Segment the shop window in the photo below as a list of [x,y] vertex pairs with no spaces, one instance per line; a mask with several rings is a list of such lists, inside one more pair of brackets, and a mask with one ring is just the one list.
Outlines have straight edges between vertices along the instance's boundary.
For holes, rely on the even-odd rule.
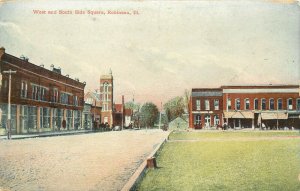
[[195,115],[194,122],[195,125],[199,125],[201,122],[201,116],[199,115]]
[[300,108],[300,98],[297,99],[297,103],[296,107],[299,112]]

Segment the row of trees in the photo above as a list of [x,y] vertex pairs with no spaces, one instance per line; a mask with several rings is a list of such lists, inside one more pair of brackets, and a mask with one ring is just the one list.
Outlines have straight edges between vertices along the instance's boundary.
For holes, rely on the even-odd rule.
[[[125,103],[125,108],[133,109],[134,113],[133,119],[134,123],[133,125],[136,127],[153,127],[155,123],[159,123],[159,113],[160,115],[158,108],[154,103],[150,102],[145,103],[141,107],[141,104],[130,101],[130,102]],[[186,90],[185,91],[183,96],[178,96],[171,99],[163,105],[164,112],[162,113],[161,120],[161,124],[166,124],[170,121],[174,120],[178,117],[182,117],[183,114],[188,112],[189,106],[190,91]]]

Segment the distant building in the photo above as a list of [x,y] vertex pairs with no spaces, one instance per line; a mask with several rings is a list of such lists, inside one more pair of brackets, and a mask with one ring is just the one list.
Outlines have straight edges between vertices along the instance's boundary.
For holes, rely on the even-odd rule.
[[112,71],[110,70],[108,75],[101,75],[100,78],[100,107],[102,108],[101,117],[101,123],[108,123],[111,127],[113,124],[113,102],[114,104],[113,95],[113,78]]
[[[100,102],[100,94],[96,92],[87,92],[85,95],[84,100],[85,98],[85,109],[84,109],[86,112],[84,117],[84,121],[87,121],[92,120],[88,123],[92,124],[91,127],[94,128],[99,128],[100,123],[101,125],[101,120],[102,110]],[[91,117],[88,117],[89,116]]]
[[222,124],[223,106],[223,102],[222,89],[218,88],[199,88],[197,89],[192,89],[190,103],[190,109],[191,109],[189,117],[189,126],[192,128],[199,129],[215,127]]
[[128,127],[128,126],[133,124],[133,110],[131,109],[125,109],[124,114],[125,121],[124,126],[127,127]]
[[[299,128],[300,124],[300,104],[299,85],[227,85],[213,91],[215,92],[208,92],[207,89],[192,89],[192,93],[190,101],[190,122],[189,127],[197,129],[199,126],[199,120],[201,124],[200,128],[204,128],[207,125],[203,125],[203,116],[204,114],[204,123],[207,124],[209,119],[209,115],[215,115],[216,111],[207,110],[207,105],[204,100],[208,100],[210,106],[214,107],[218,105],[214,100],[219,99],[219,105],[220,112],[218,112],[218,116],[222,114],[222,118],[220,118],[220,122],[221,126],[225,121],[230,128],[260,128],[264,126],[269,129],[275,129],[287,127],[291,129],[292,127]],[[215,126],[216,122],[212,122],[212,116],[211,118],[210,124]],[[210,102],[214,103],[212,106]]]
[[[11,125],[13,134],[17,134],[37,132],[53,131],[74,130],[82,128],[82,114],[84,103],[84,93],[85,83],[80,82],[78,79],[72,79],[66,75],[61,75],[61,69],[53,66],[51,70],[45,69],[43,65],[39,66],[29,62],[28,58],[23,57],[19,58],[6,53],[4,48],[0,48],[0,67],[1,73],[6,70],[12,69],[18,73],[12,76],[11,111]],[[7,115],[8,89],[8,76],[2,73],[2,83],[0,95],[0,107],[2,111],[1,122],[1,128],[6,128]]]

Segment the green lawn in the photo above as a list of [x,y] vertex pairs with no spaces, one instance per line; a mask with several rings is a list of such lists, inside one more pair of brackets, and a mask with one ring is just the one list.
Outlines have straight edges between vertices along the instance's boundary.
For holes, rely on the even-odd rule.
[[[300,139],[277,139],[273,140],[260,140],[244,141],[240,142],[228,140],[220,141],[182,142],[169,142],[164,145],[157,158],[158,169],[147,171],[146,175],[142,181],[138,186],[138,190],[236,190],[296,190],[300,190],[300,183],[298,176],[300,173]],[[175,133],[171,134],[170,138],[185,138],[189,139],[200,138],[206,135],[210,137],[223,137],[224,132],[212,133],[187,133],[179,134]],[[266,133],[265,136],[279,136],[276,134],[272,135],[268,132],[264,132],[258,133],[248,133],[248,137],[259,136],[264,136],[260,133]],[[244,133],[226,132],[229,137],[235,137],[239,135],[243,137],[247,137]]]
[[170,140],[187,140],[185,139],[194,140],[206,138],[221,138],[228,139],[233,138],[254,137],[268,137],[289,136],[300,136],[300,135],[299,131],[249,131],[245,132],[239,131],[211,131],[207,132],[203,131],[193,132],[183,132],[177,131],[179,132],[173,132],[169,137]]

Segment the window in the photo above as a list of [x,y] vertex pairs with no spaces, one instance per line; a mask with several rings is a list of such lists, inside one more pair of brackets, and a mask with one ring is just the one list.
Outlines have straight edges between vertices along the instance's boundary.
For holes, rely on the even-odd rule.
[[245,100],[245,110],[249,110],[250,108],[250,101],[247,97]]
[[37,100],[39,100],[39,87],[36,85],[32,85],[32,99]]
[[214,101],[214,110],[219,110],[219,100],[217,99],[215,100]]
[[220,124],[220,122],[219,115],[214,115],[214,125],[216,126]]
[[261,110],[266,110],[266,99],[262,98],[261,101]]
[[67,129],[73,129],[73,110],[66,110],[66,115]]
[[27,98],[27,82],[26,81],[22,81],[21,84],[21,97],[23,98]]
[[196,110],[201,110],[200,104],[200,100],[198,100],[200,99],[196,100]]
[[53,92],[52,102],[56,102],[54,103],[58,102],[58,89],[54,88],[53,91]]
[[296,107],[299,112],[300,108],[300,98],[297,99],[297,103]]
[[269,110],[274,110],[274,99],[272,97],[269,101]]
[[199,115],[195,115],[195,119],[194,124],[197,125],[201,123],[201,116]]
[[258,99],[256,99],[258,98],[254,99],[254,110],[258,110]]
[[205,110],[210,110],[210,105],[209,100],[205,100]]
[[78,106],[78,97],[76,96],[73,97],[73,102],[75,106]]
[[287,108],[288,110],[292,110],[293,109],[293,105],[292,98],[288,98],[290,99],[287,99]]
[[103,103],[102,111],[108,111],[108,104],[107,103]]
[[50,109],[48,108],[40,108],[40,128],[50,128]]
[[66,93],[62,93],[60,94],[61,98],[60,96],[60,102],[63,104],[69,104],[69,95]]
[[107,94],[108,90],[108,85],[109,85],[106,81],[103,86],[104,90],[104,92],[106,92]]
[[40,100],[44,101],[48,101],[46,100],[46,96],[45,96],[47,92],[47,89],[43,87],[40,87]]
[[240,110],[240,99],[236,99],[235,102],[235,104],[236,108],[234,109],[239,110]]
[[282,110],[283,109],[282,100],[280,97],[277,102],[277,108],[278,110]]
[[227,99],[227,109],[230,110],[231,108],[231,99]]

